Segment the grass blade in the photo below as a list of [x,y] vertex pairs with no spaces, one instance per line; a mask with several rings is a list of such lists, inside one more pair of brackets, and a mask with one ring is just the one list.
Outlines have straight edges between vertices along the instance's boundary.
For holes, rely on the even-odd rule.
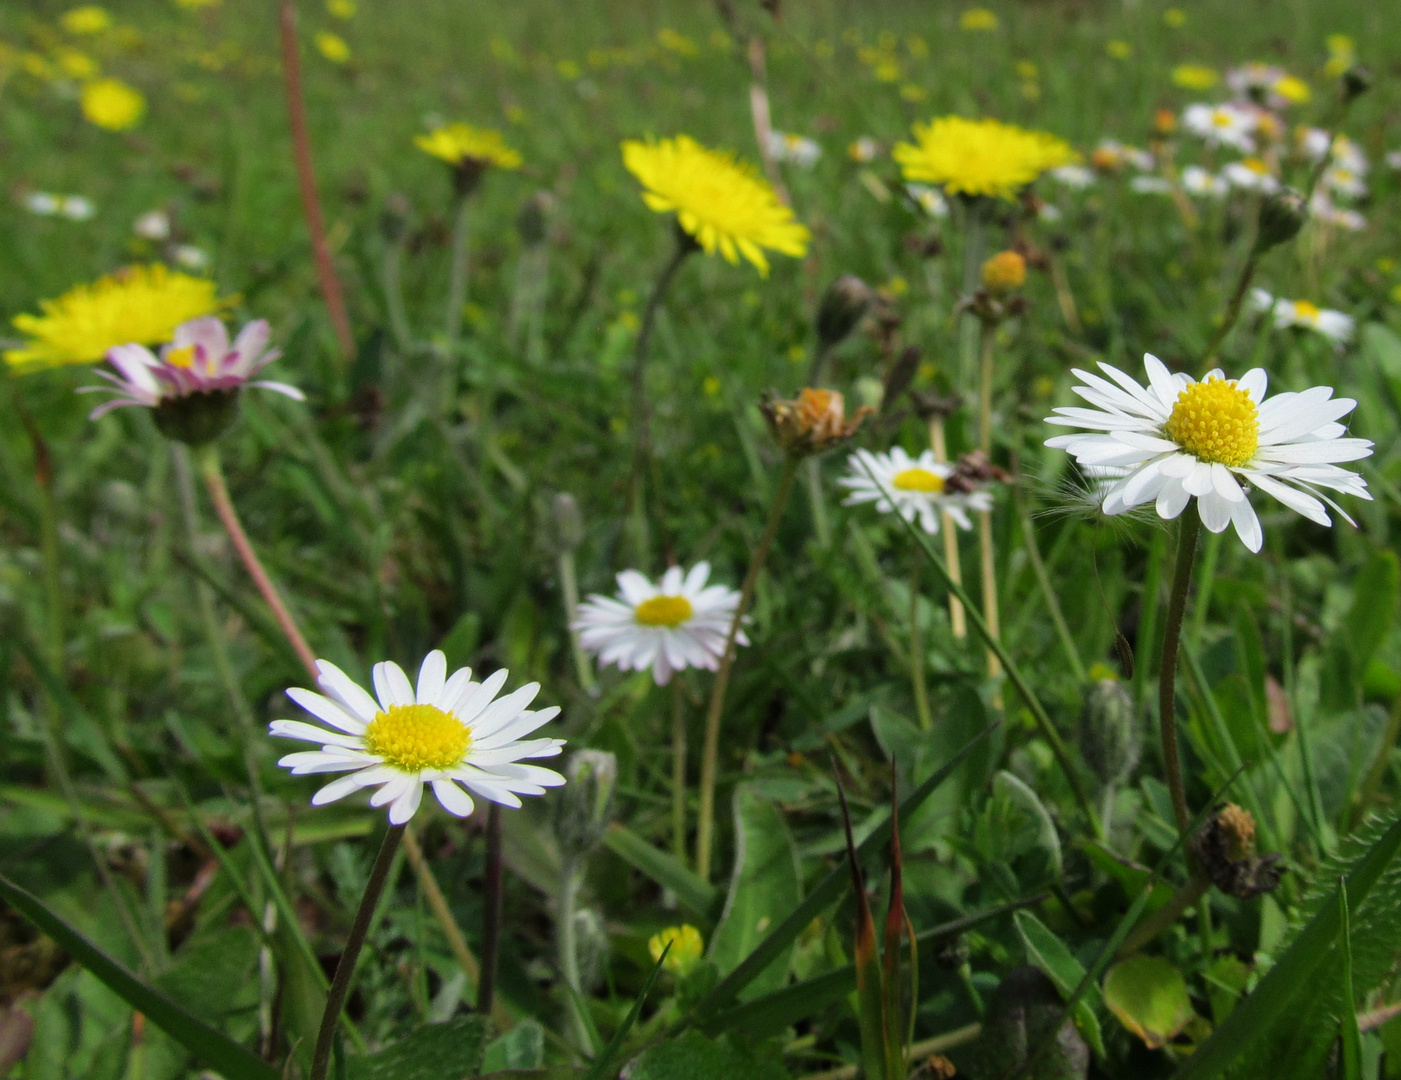
[[668,853],[662,851],[623,825],[614,823],[605,834],[602,843],[635,869],[663,887],[672,891],[680,902],[711,925],[724,897],[720,890],[706,882]]
[[203,1066],[218,1071],[228,1080],[278,1080],[278,1074],[249,1049],[235,1042],[211,1025],[189,1013],[166,995],[146,984],[55,913],[34,895],[0,875],[0,897],[51,938],[74,960],[135,1009],[179,1043]]
[[638,1019],[646,1000],[654,986],[670,948],[669,943],[658,958],[632,1007],[622,1023],[597,1058],[595,1058],[582,1080],[604,1080],[628,1035]]
[[1344,996],[1341,1029],[1343,1076],[1344,1080],[1361,1080],[1361,1063],[1362,1057],[1361,1034],[1356,1012],[1355,1001],[1348,895],[1346,878],[1340,878],[1338,883],[1340,931],[1344,963],[1342,973]]

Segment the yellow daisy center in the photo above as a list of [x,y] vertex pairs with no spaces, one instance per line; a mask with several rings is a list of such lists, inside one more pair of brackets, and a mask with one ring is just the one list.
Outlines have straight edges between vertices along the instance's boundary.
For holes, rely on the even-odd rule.
[[1192,384],[1180,392],[1165,426],[1167,436],[1201,461],[1240,467],[1252,459],[1258,447],[1259,424],[1257,407],[1246,391],[1238,387],[1236,381],[1211,378]]
[[195,347],[191,345],[170,350],[164,357],[164,362],[171,366],[184,369],[192,367],[195,354]]
[[1215,126],[1224,128],[1232,126],[1234,119],[1232,115],[1224,111],[1215,111],[1212,115],[1212,122]]
[[469,728],[455,716],[432,705],[393,705],[386,711],[378,713],[363,735],[365,750],[383,758],[386,763],[404,772],[415,773],[430,769],[446,769],[460,762],[470,748],[472,740]]
[[1321,313],[1321,309],[1316,305],[1311,302],[1303,300],[1296,300],[1293,305],[1296,318],[1302,321],[1316,321]]
[[635,608],[635,618],[638,625],[649,626],[673,627],[683,624],[692,618],[694,609],[690,601],[685,596],[667,596],[659,595],[642,602]]
[[892,485],[898,490],[937,494],[944,490],[945,483],[943,478],[928,470],[916,467],[901,471],[892,478]]

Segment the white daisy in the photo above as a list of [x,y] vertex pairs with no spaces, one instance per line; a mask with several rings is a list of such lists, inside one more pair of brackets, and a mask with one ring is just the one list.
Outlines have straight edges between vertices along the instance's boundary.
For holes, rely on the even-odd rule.
[[814,140],[797,134],[778,131],[770,131],[768,146],[770,155],[775,161],[791,163],[801,168],[811,168],[821,156],[822,152],[821,146]]
[[1313,330],[1340,344],[1351,340],[1355,327],[1355,320],[1343,312],[1322,308],[1306,300],[1291,300],[1275,297],[1263,289],[1257,288],[1252,290],[1251,305],[1257,311],[1271,313],[1274,325],[1279,328],[1300,327]]
[[1096,175],[1092,169],[1079,164],[1071,163],[1051,170],[1048,174],[1050,178],[1074,190],[1081,190],[1091,186],[1095,183]]
[[1047,423],[1090,430],[1048,439],[1046,445],[1067,450],[1081,466],[1117,466],[1128,471],[1104,493],[1103,511],[1112,516],[1153,500],[1162,519],[1176,519],[1195,495],[1202,524],[1216,534],[1232,524],[1246,548],[1258,553],[1263,543],[1262,528],[1246,494],[1246,485],[1256,487],[1318,524],[1332,525],[1325,503],[1351,523],[1352,519],[1320,489],[1327,488],[1371,500],[1363,478],[1336,465],[1370,456],[1372,442],[1348,437],[1338,420],[1356,407],[1354,399],[1333,399],[1331,387],[1315,387],[1299,393],[1286,392],[1265,401],[1267,375],[1263,369],[1252,369],[1239,380],[1226,380],[1218,369],[1199,382],[1184,373],[1172,374],[1155,356],[1145,354],[1148,388],[1107,363],[1098,365],[1108,379],[1078,369],[1073,373],[1085,383],[1072,389],[1094,408],[1059,407]]
[[914,523],[917,517],[921,528],[930,535],[938,533],[941,513],[947,513],[957,526],[966,530],[973,526],[966,512],[990,510],[994,504],[991,492],[984,490],[947,490],[949,480],[956,472],[955,465],[937,462],[931,450],[926,450],[917,458],[911,458],[902,447],[896,446],[884,455],[860,449],[849,458],[850,473],[837,482],[852,491],[843,504],[854,505],[874,502],[881,513],[898,512],[904,520]]
[[1172,190],[1171,182],[1163,177],[1147,175],[1141,175],[1131,178],[1130,183],[1131,190],[1139,194],[1170,194]]
[[908,183],[906,188],[909,195],[924,213],[935,218],[946,218],[949,213],[949,205],[943,193],[936,187],[929,185],[917,183]]
[[868,136],[861,136],[849,144],[847,152],[850,159],[858,163],[867,163],[872,161],[880,154],[880,144],[874,139]]
[[1193,196],[1220,198],[1229,193],[1230,183],[1223,177],[1215,175],[1199,165],[1189,165],[1182,172],[1183,189]]
[[295,687],[286,692],[293,701],[334,730],[297,720],[277,720],[269,728],[273,735],[321,744],[321,750],[290,753],[278,762],[298,774],[349,772],[319,790],[310,801],[319,807],[365,787],[379,787],[369,801],[372,807],[388,806],[391,825],[404,825],[417,811],[427,782],[444,809],[460,818],[472,814],[474,801],[464,788],[490,801],[518,809],[521,795],[537,795],[566,781],[558,772],[519,762],[558,755],[564,741],[552,738],[522,739],[559,714],[558,706],[530,712],[527,708],[541,687],[533,682],[497,700],[508,673],[501,669],[480,683],[472,681],[470,669],[462,668],[448,678],[444,653],[434,650],[422,662],[416,689],[399,666],[389,661],[375,664],[372,675],[378,701],[329,661],[318,660],[319,684],[326,696]]
[[[716,670],[741,595],[724,585],[706,585],[711,567],[703,561],[686,572],[676,565],[668,569],[657,584],[635,569],[618,573],[619,599],[594,594],[578,607],[572,628],[579,633],[582,646],[606,664],[616,664],[620,669],[640,671],[651,667],[656,685],[667,685],[673,672],[691,667]],[[741,629],[735,640],[741,645],[749,644]]]
[[146,212],[136,219],[133,225],[133,233],[140,238],[155,241],[163,241],[171,237],[172,227],[170,216],[164,211],[158,209]]
[[1340,164],[1335,164],[1325,170],[1319,181],[1320,187],[1332,195],[1350,199],[1359,199],[1365,197],[1368,191],[1367,186],[1358,173]]
[[1105,171],[1114,171],[1128,165],[1142,172],[1152,171],[1156,166],[1155,159],[1150,152],[1110,139],[1102,139],[1097,145],[1091,157],[1091,161],[1095,168]]
[[1351,231],[1363,231],[1366,227],[1366,218],[1357,211],[1337,206],[1325,191],[1315,191],[1309,203],[1309,211],[1311,219]]
[[1386,153],[1384,159],[1387,165],[1394,170],[1401,171],[1401,150],[1394,150]]
[[1280,190],[1280,183],[1272,174],[1268,165],[1261,159],[1253,157],[1227,164],[1222,171],[1223,178],[1233,187],[1246,191],[1258,192],[1264,194],[1272,194]]
[[1246,153],[1254,152],[1255,144],[1252,134],[1258,126],[1258,118],[1255,113],[1241,106],[1230,103],[1214,105],[1199,103],[1188,106],[1183,115],[1182,122],[1186,130],[1204,140],[1208,146],[1228,146]]

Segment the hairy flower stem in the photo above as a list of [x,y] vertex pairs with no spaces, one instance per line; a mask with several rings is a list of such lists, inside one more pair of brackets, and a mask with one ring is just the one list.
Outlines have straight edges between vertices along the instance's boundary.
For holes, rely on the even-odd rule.
[[349,360],[355,355],[356,349],[341,287],[326,238],[322,210],[317,189],[301,83],[295,0],[283,0],[280,11],[280,32],[285,94],[303,209],[313,250],[319,285],[327,307],[336,341],[344,359]]
[[558,964],[565,983],[572,992],[568,996],[568,1013],[571,1039],[576,1047],[588,1049],[592,1044],[587,1021],[582,1011],[583,986],[579,967],[576,922],[579,895],[584,879],[584,860],[569,854],[562,868],[558,904],[557,937]]
[[[1000,640],[1000,622],[998,604],[992,514],[991,510],[979,511],[979,531],[983,610],[984,617],[993,638]],[[993,376],[993,357],[996,329],[996,323],[984,321],[981,331],[979,416],[979,445],[984,454],[991,455],[991,407]],[[989,648],[987,656],[987,667],[989,678],[996,679],[1002,672],[1001,664],[995,652]]]
[[325,1080],[330,1063],[334,1035],[375,910],[389,876],[394,857],[405,833],[406,826],[390,826],[383,839],[348,937],[330,986],[318,1033],[308,1080]]
[[[567,623],[573,623],[579,604],[576,569],[573,550],[565,550],[559,556],[558,565]],[[580,641],[579,632],[571,627],[570,632],[571,646],[577,675],[582,689],[591,696],[596,694],[597,686],[591,662]]]
[[926,678],[926,660],[920,618],[920,568],[922,559],[916,551],[911,573],[910,588],[910,659],[916,711],[920,727],[924,731],[932,731],[933,721],[929,702]]
[[1242,269],[1235,288],[1219,323],[1203,354],[1202,371],[1209,370],[1216,361],[1216,352],[1235,325],[1238,320],[1245,296],[1253,279],[1261,252],[1258,247],[1253,247]]
[[1165,776],[1171,797],[1178,831],[1185,843],[1191,819],[1186,799],[1177,737],[1175,680],[1181,632],[1200,527],[1200,519],[1195,506],[1189,506],[1179,519],[1176,556],[1163,635],[1163,644],[1159,672],[1159,716],[1162,754]]
[[[947,512],[941,512],[945,559],[951,580],[958,586],[962,586],[961,564],[956,523]],[[937,415],[929,420],[931,448],[937,463],[947,463],[948,459],[943,418]],[[958,596],[950,592],[948,598],[950,621],[954,637],[961,640],[967,637],[966,619],[963,606]]]
[[449,276],[444,322],[445,342],[442,360],[443,372],[440,407],[446,408],[456,392],[457,350],[461,333],[469,273],[469,231],[471,191],[458,191],[454,199],[453,216],[453,228],[450,247]]
[[197,465],[209,491],[217,513],[237,552],[284,634],[315,685],[319,675],[316,658],[263,566],[243,528],[229,494],[215,446],[211,443],[196,450]]
[[678,861],[683,865],[687,864],[686,837],[686,818],[687,740],[684,693],[679,672],[672,676],[672,806],[673,850]]
[[651,452],[650,409],[647,395],[646,378],[649,347],[657,316],[665,296],[685,257],[695,249],[694,242],[677,227],[677,246],[655,282],[644,309],[634,350],[632,377],[632,410],[633,452],[627,504],[635,564],[640,567],[648,566],[648,535],[645,499],[643,489]]
[[713,849],[713,822],[720,724],[728,682],[736,653],[736,641],[743,619],[752,600],[759,574],[771,548],[802,459],[789,454],[785,459],[780,478],[772,500],[767,521],[742,584],[740,598],[727,633],[725,646],[709,701],[705,724],[700,781],[700,795],[697,832],[697,872],[703,880],[709,881]]
[[496,1013],[499,1008],[494,999],[499,960],[502,913],[503,862],[501,808],[494,802],[488,810],[486,825],[486,857],[484,887],[483,933],[481,953],[481,977],[478,985],[477,1008],[478,1013]]

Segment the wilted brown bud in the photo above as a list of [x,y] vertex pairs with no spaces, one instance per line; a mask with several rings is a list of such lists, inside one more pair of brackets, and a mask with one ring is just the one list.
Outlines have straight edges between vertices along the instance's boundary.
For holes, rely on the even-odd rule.
[[961,396],[955,393],[945,395],[932,390],[917,390],[909,392],[916,414],[922,419],[927,421],[936,418],[945,418],[953,414],[962,404]]
[[1255,821],[1246,810],[1233,804],[1226,804],[1218,809],[1191,841],[1192,850],[1203,871],[1213,883],[1226,894],[1242,899],[1248,899],[1277,888],[1283,871],[1278,853],[1259,857],[1255,855]]
[[1008,250],[997,253],[983,263],[981,270],[981,278],[984,289],[994,297],[1005,297],[1019,289],[1026,283],[1026,260],[1022,254],[1016,251]]
[[819,339],[823,346],[829,348],[844,340],[854,330],[869,308],[875,296],[868,285],[858,277],[848,274],[835,279],[828,287],[821,300],[816,319],[816,327]]
[[821,453],[847,441],[854,435],[870,409],[861,407],[848,421],[843,397],[839,392],[816,388],[804,388],[795,400],[778,399],[774,392],[767,393],[761,401],[760,408],[775,438],[791,457],[804,457]]
[[1281,190],[1264,198],[1259,209],[1256,253],[1262,253],[1277,245],[1293,239],[1300,231],[1307,218],[1307,206],[1303,194],[1291,188],[1282,188]]
[[986,453],[980,450],[974,450],[965,454],[956,462],[954,474],[945,481],[945,491],[949,493],[971,493],[982,488],[991,483],[1007,483],[1010,479],[1009,474],[991,462]]
[[1164,108],[1155,111],[1153,121],[1153,133],[1161,137],[1165,137],[1174,133],[1178,125],[1177,115],[1173,110]]

